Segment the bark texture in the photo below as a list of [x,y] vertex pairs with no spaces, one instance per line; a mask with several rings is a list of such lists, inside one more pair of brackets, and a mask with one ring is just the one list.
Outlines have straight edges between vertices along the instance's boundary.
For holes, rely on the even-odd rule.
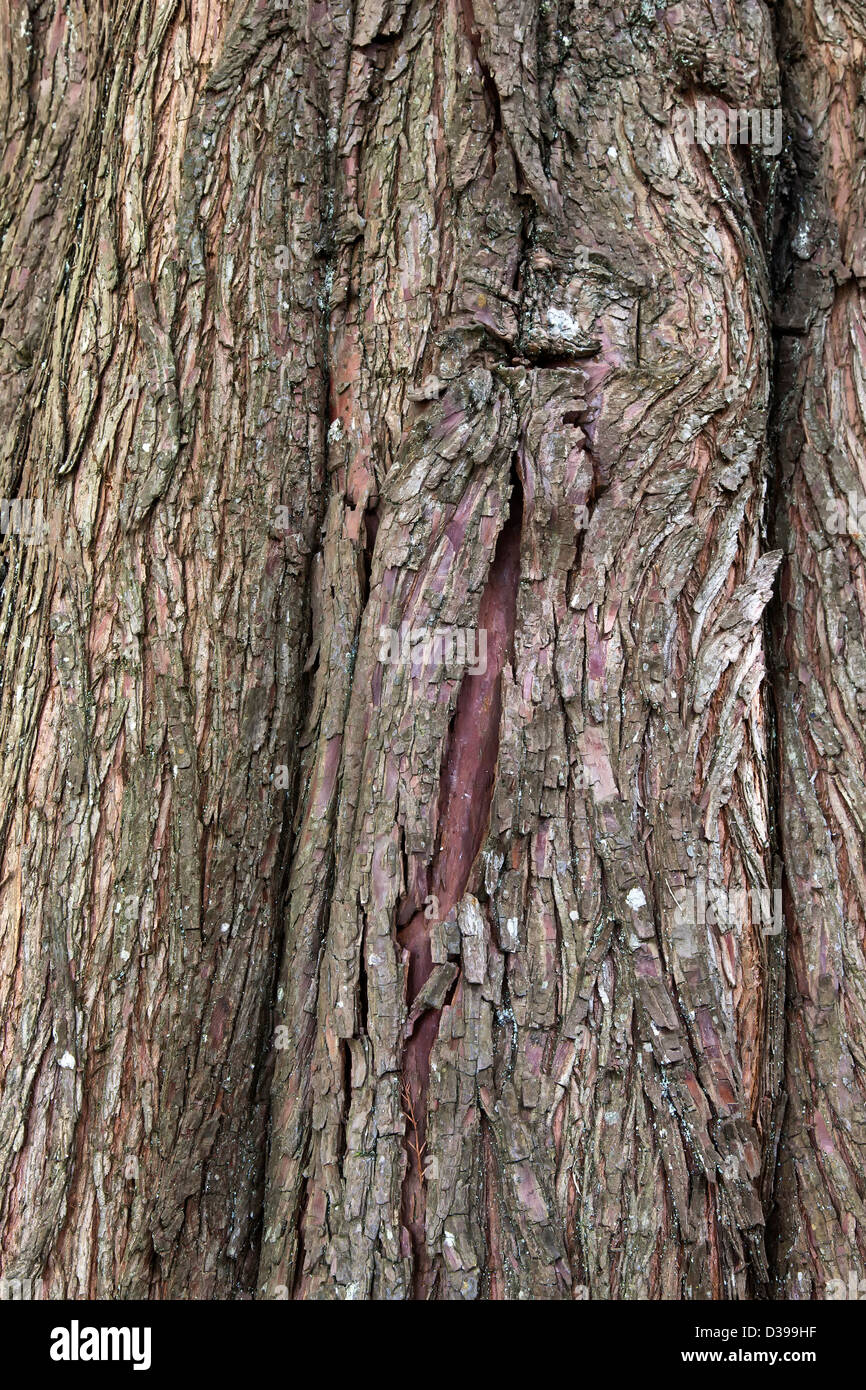
[[[51,1296],[445,1299],[820,1297],[863,1258],[866,1034],[863,536],[834,528],[835,503],[864,487],[864,7],[731,0],[625,7],[600,0],[0,0],[0,492],[43,502],[50,535],[5,535],[0,706],[0,1272]],[[687,124],[701,104],[785,112],[785,148],[692,142]],[[386,658],[382,633],[484,632],[487,661]],[[683,925],[680,903],[745,901],[744,920],[710,911]],[[756,907],[784,883],[785,930],[771,934]]]
[[790,962],[786,1080],[788,1105],[778,1177],[778,1292],[789,1299],[822,1296],[828,1282],[861,1271],[866,1257],[866,1190],[864,1106],[866,1099],[866,957],[863,950],[866,913],[866,790],[864,764],[866,567],[866,513],[866,380],[864,376],[866,256],[866,8],[855,3],[834,11],[796,3],[786,8],[781,36],[793,141],[791,173],[797,192],[781,244],[779,311],[779,490],[776,531],[785,554],[779,621],[778,700],[780,725],[782,837],[788,874]]
[[260,1221],[272,980],[279,938],[277,904],[286,842],[282,802],[272,789],[274,763],[293,763],[308,618],[305,607],[324,476],[325,404],[320,302],[323,272],[315,247],[321,187],[304,210],[304,179],[319,139],[313,54],[294,46],[296,72],[272,23],[203,5],[3,3],[0,32],[8,54],[2,270],[5,352],[23,341],[31,365],[4,377],[3,495],[44,499],[45,516],[61,515],[56,540],[11,542],[3,598],[2,992],[4,1091],[0,1149],[4,1275],[39,1281],[46,1294],[223,1297],[254,1279],[256,1223]]

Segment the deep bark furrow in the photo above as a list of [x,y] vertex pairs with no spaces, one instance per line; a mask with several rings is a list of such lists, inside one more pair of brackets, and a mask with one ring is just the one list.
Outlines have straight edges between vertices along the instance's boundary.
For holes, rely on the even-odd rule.
[[[484,635],[483,659],[476,649],[480,671],[468,670],[460,687],[441,772],[435,854],[430,870],[428,904],[397,936],[398,945],[409,955],[406,1002],[412,1019],[419,1007],[419,998],[434,969],[430,932],[459,930],[456,912],[481,847],[490,812],[502,714],[501,686],[503,666],[512,656],[520,546],[520,484],[514,479],[509,516],[500,534],[478,611],[478,633]],[[426,1007],[413,1025],[404,1051],[402,1069],[412,1134],[408,1140],[418,1161],[426,1144],[430,1056],[437,1036],[442,1007]],[[416,1260],[415,1297],[427,1297],[433,1286],[434,1272],[427,1257],[425,1234],[426,1195],[423,1163],[409,1160],[404,1180],[403,1208],[413,1239]],[[438,968],[447,971],[449,992],[453,983],[447,962],[437,953]],[[459,989],[461,971],[457,966],[454,976]]]

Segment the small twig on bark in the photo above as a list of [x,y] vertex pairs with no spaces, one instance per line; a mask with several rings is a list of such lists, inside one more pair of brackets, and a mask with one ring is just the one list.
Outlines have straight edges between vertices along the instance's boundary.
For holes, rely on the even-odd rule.
[[424,1175],[422,1161],[422,1156],[426,1146],[426,1142],[421,1144],[411,1091],[408,1081],[404,1080],[402,1087],[402,1095],[404,1112],[408,1119],[414,1133],[414,1143],[411,1137],[406,1136],[409,1147],[415,1155],[419,1183],[424,1184]]

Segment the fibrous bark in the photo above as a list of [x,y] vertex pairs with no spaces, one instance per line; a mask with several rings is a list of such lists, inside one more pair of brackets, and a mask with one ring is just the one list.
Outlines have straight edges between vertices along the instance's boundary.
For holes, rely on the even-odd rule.
[[[0,116],[8,142],[0,177],[0,482],[6,498],[42,498],[54,534],[4,539],[0,915],[0,1267],[48,1295],[149,1297],[730,1299],[814,1295],[859,1255],[862,1049],[862,537],[829,533],[825,505],[862,487],[863,11],[734,0],[662,8],[548,0],[376,0],[308,6],[300,0],[0,0]],[[689,120],[707,100],[726,110],[786,110],[785,151],[689,139]],[[389,659],[382,634],[485,633],[485,660],[434,661],[422,644]],[[785,931],[769,931],[759,907],[784,883]],[[694,895],[717,909],[683,922],[680,904]],[[719,906],[735,898],[748,906],[735,924]]]
[[[337,253],[331,309],[332,414],[341,423],[331,460],[343,495],[323,555],[326,575],[358,573],[357,627],[325,613],[355,673],[338,753],[330,738],[305,776],[317,788],[331,771],[335,884],[313,909],[292,882],[282,989],[292,1018],[322,950],[312,1016],[300,1043],[278,1054],[260,1290],[291,1289],[296,1296],[742,1296],[765,1278],[760,1156],[772,1142],[778,1099],[781,963],[757,928],[683,939],[673,929],[675,892],[701,875],[711,885],[767,888],[774,882],[768,833],[762,615],[779,558],[761,544],[769,376],[768,277],[763,243],[767,173],[677,142],[673,112],[701,83],[722,91],[733,104],[776,105],[771,33],[759,10],[745,32],[729,17],[714,58],[700,56],[698,10],[670,28],[581,8],[411,6],[391,39],[394,16],[371,8],[356,15],[338,147],[337,207],[358,238]],[[480,678],[383,667],[375,650],[379,628],[499,622],[505,663],[482,697],[472,696]],[[405,1036],[406,1012],[436,965],[460,967],[449,995]],[[349,569],[339,540],[378,519],[367,593],[363,574]],[[499,594],[498,559],[519,527],[519,576],[515,604]],[[483,813],[483,826],[453,797],[455,785]],[[406,1143],[418,1127],[427,1177]],[[432,896],[445,930],[437,932],[424,906]]]
[[778,1182],[778,1294],[790,1298],[825,1297],[828,1284],[861,1269],[866,1249],[864,1086],[866,1007],[863,933],[866,908],[864,741],[866,682],[863,495],[866,472],[866,386],[864,382],[866,239],[866,117],[864,102],[866,9],[853,3],[833,12],[794,3],[785,10],[781,35],[792,135],[796,197],[783,233],[779,271],[778,540],[785,552],[779,616],[777,678],[781,755],[781,827],[790,896],[787,913],[790,963],[786,1076],[788,1103]]
[[313,53],[284,45],[275,20],[180,4],[4,4],[0,40],[11,60],[3,103],[7,134],[0,261],[6,360],[17,340],[31,365],[4,377],[3,495],[42,498],[45,515],[61,517],[53,544],[10,540],[2,612],[3,867],[0,894],[4,1087],[0,1150],[3,1274],[33,1281],[47,1295],[226,1296],[251,1282],[261,1201],[272,980],[279,937],[277,902],[287,841],[281,795],[271,789],[274,763],[293,763],[308,618],[305,606],[324,478],[325,382],[320,325],[324,274],[315,239],[322,189],[314,186],[303,215],[305,171],[320,140]]

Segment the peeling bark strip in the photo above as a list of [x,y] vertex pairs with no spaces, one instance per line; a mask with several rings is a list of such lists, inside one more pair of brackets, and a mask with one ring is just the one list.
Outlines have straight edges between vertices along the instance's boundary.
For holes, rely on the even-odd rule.
[[[864,830],[864,541],[857,520],[865,487],[863,0],[833,11],[739,0],[655,10],[549,0],[134,0],[0,0],[0,660],[0,1275],[52,1297],[484,1299],[820,1297],[863,1269]],[[467,641],[434,659],[437,634],[485,634],[484,662]],[[764,910],[782,894],[786,930]]]

